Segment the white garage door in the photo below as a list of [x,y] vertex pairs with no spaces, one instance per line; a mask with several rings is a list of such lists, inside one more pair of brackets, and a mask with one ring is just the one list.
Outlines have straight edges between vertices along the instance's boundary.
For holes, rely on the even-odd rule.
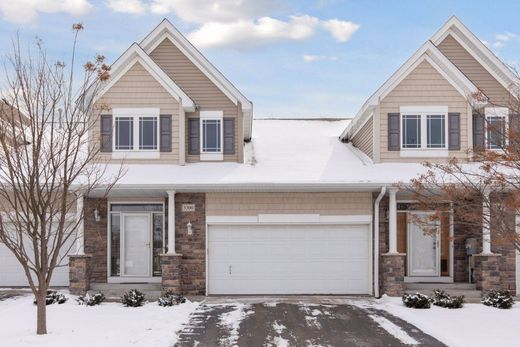
[[[7,287],[28,286],[28,282],[22,267],[16,258],[4,244],[0,242],[0,287]],[[64,256],[59,266],[54,271],[50,286],[69,286],[69,276],[68,257]],[[70,249],[73,241],[71,239],[68,244],[63,247],[63,255],[65,251]],[[31,243],[28,241],[24,243],[29,247]]]
[[208,263],[209,285],[208,290],[209,294],[370,294],[370,237],[368,225],[213,225],[208,228],[208,242],[209,252]]

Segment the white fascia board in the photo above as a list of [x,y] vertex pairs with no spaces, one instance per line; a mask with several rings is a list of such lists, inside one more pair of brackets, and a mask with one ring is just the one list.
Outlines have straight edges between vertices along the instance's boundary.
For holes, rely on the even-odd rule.
[[112,73],[106,85],[105,84],[94,100],[94,102],[99,99],[114,85],[138,62],[160,83],[162,87],[166,89],[178,102],[182,103],[183,108],[187,110],[195,110],[195,103],[184,92],[142,49],[138,44],[134,43],[121,57],[117,59],[115,63],[111,67]]
[[[435,45],[439,45],[448,35],[452,35],[457,42],[463,46],[468,52],[474,58],[505,88],[509,90],[512,84],[517,84],[520,82],[517,75],[506,65],[470,30],[455,16],[452,16],[430,39]],[[464,42],[464,40],[452,29],[455,28],[471,42],[478,51],[476,52]],[[493,67],[494,66],[503,76],[498,75]],[[483,55],[485,59],[482,58]]]
[[470,94],[478,91],[477,87],[430,41],[427,41],[388,79],[383,84],[366,102],[353,120],[341,135],[341,139],[356,133],[365,121],[362,117],[368,117],[372,108],[376,106],[387,95],[422,62],[426,60],[466,98],[470,97]]
[[168,39],[196,66],[231,100],[237,105],[240,100],[243,110],[247,110],[252,109],[252,103],[209,61],[204,57],[170,21],[164,19],[155,29],[142,40],[140,44],[149,55],[164,39]]

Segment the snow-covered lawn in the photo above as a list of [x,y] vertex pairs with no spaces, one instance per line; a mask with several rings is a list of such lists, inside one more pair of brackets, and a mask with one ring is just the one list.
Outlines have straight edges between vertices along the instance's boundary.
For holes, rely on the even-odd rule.
[[125,307],[119,303],[104,303],[98,306],[89,307],[78,305],[72,296],[65,304],[60,305],[56,304],[47,306],[48,336],[35,336],[36,307],[32,302],[32,296],[24,296],[0,301],[0,346],[30,346],[75,347],[86,346],[90,347],[119,346],[172,346],[177,338],[177,331],[189,320],[189,316],[199,304],[195,302],[190,302],[172,307],[161,307],[154,303],[150,303],[138,308]]
[[520,303],[516,303],[510,310],[504,310],[486,306],[482,304],[465,304],[462,309],[449,309],[433,306],[429,309],[414,309],[405,307],[402,303],[400,298],[383,297],[374,304],[375,308],[382,309],[405,320],[449,346],[458,347],[469,346],[473,347],[482,346],[520,346],[520,331],[519,327],[520,317]]

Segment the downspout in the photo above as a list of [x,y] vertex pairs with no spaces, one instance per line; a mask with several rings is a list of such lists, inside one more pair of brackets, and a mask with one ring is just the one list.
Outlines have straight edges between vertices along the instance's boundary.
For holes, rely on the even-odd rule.
[[380,193],[376,199],[374,205],[374,261],[373,259],[374,264],[373,269],[374,267],[374,296],[379,298],[379,213],[380,215],[379,209],[379,205],[381,200],[386,193],[386,186],[382,186]]

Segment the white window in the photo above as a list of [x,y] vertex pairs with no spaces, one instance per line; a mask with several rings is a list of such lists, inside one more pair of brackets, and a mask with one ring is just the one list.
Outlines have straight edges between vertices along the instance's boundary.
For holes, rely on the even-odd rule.
[[507,108],[498,108],[485,108],[486,126],[486,147],[489,149],[503,149],[506,144],[506,134],[509,111]]
[[112,154],[113,158],[121,158],[125,157],[132,158],[159,158],[159,145],[158,141],[159,125],[159,116],[160,110],[157,108],[114,108],[113,113],[115,133],[113,137],[113,146],[114,150]]
[[200,131],[201,137],[200,146],[201,160],[223,160],[223,151],[222,147],[223,131],[223,111],[200,111]]
[[404,106],[400,108],[401,120],[401,156],[406,157],[442,157],[448,155],[447,149],[448,149],[447,139],[448,125],[447,119],[448,115],[448,107],[442,106]]

